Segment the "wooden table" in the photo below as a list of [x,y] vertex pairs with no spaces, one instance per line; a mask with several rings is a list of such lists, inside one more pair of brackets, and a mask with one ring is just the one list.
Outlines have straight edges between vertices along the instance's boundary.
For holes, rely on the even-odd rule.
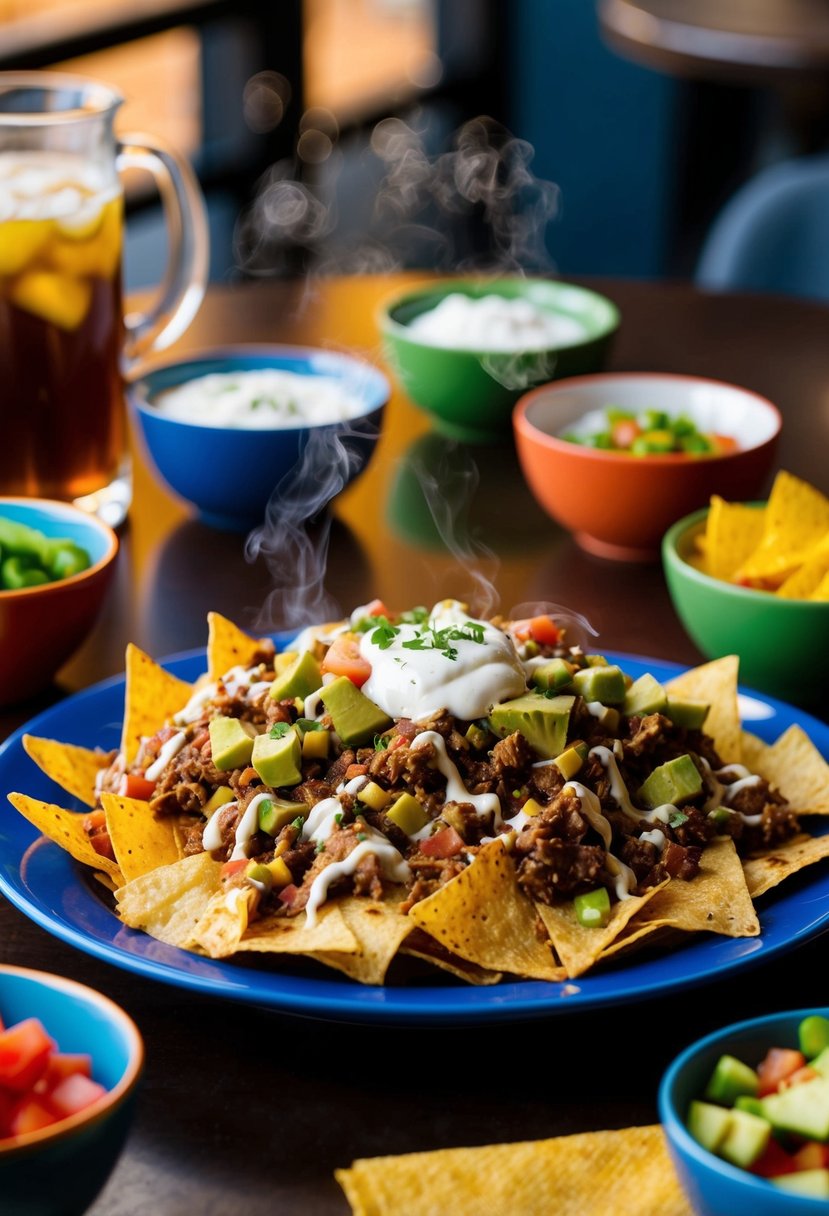
[[760,84],[766,78],[793,73],[824,73],[829,65],[829,11],[822,0],[599,0],[600,24],[609,41],[622,53],[651,67],[680,74],[718,78],[741,78]]
[[[773,964],[689,993],[605,1012],[504,1027],[374,1028],[304,1020],[168,988],[112,967],[54,940],[8,904],[0,903],[0,960],[71,975],[111,995],[135,1017],[147,1042],[147,1068],[136,1124],[116,1171],[93,1210],[95,1216],[223,1216],[239,1208],[249,1216],[343,1216],[348,1210],[331,1172],[359,1156],[530,1138],[655,1120],[655,1087],[664,1065],[691,1037],[740,1015],[825,1001],[823,943],[814,943]],[[424,417],[396,392],[369,471],[336,503],[327,585],[345,609],[379,595],[395,606],[476,593],[461,535],[459,557],[445,551],[419,500],[412,468],[478,470],[480,484],[466,505],[471,529],[489,548],[481,569],[492,580],[505,610],[527,600],[549,600],[577,607],[600,629],[600,646],[693,663],[698,657],[673,615],[658,567],[617,565],[589,557],[538,511],[523,486],[509,439],[490,449],[458,449],[433,436]],[[829,431],[829,311],[816,305],[771,299],[701,296],[684,285],[596,283],[620,305],[624,320],[614,358],[615,368],[700,373],[744,384],[772,398],[785,413],[781,464],[828,490],[825,460]],[[209,531],[157,485],[138,454],[134,503],[112,596],[92,637],[62,675],[61,689],[76,690],[122,669],[123,645],[131,638],[155,655],[204,644],[206,610],[215,608],[254,626],[270,589],[267,569],[244,562],[241,537]],[[331,345],[381,355],[373,317],[377,301],[405,283],[400,277],[213,289],[182,347],[196,348],[240,339]],[[3,736],[62,693],[58,690],[0,719]]]

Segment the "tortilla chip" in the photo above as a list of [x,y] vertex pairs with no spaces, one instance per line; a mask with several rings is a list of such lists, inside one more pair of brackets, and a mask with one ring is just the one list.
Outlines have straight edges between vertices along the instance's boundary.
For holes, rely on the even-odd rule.
[[829,601],[829,573],[826,573],[818,585],[810,594],[808,598],[811,601],[820,601],[822,602]]
[[761,765],[770,745],[751,732],[741,731],[741,741],[742,763],[753,772],[762,775]]
[[829,533],[829,500],[815,488],[782,469],[776,476],[766,508],[763,537],[756,549],[741,565],[734,575],[737,580],[760,579],[779,587],[811,555],[813,551]]
[[214,861],[208,853],[200,853],[158,868],[132,880],[116,892],[118,914],[125,924],[144,931],[159,940],[184,949],[194,949],[197,924],[220,887],[220,863]]
[[212,958],[224,958],[234,954],[238,950],[241,939],[248,927],[251,915],[260,897],[258,891],[251,886],[221,889],[213,897],[200,918],[194,932],[194,943]]
[[724,762],[741,762],[741,728],[737,696],[739,661],[737,655],[729,655],[691,669],[668,682],[666,686],[669,692],[684,698],[706,702],[711,706],[705,722],[705,731],[714,741],[717,752]]
[[637,917],[632,918],[628,925],[615,940],[604,949],[598,962],[628,950],[631,953],[646,946],[661,944],[672,937],[677,938],[681,937],[680,931],[673,928],[670,921],[647,919],[649,914],[645,911]]
[[530,978],[559,981],[565,978],[564,970],[556,963],[549,945],[538,940],[535,930],[536,917],[532,904],[518,887],[514,866],[502,839],[497,839],[482,847],[469,867],[425,899],[415,904],[409,913],[412,922],[460,957],[490,970],[503,971]]
[[218,613],[208,612],[208,625],[209,631],[207,648],[208,674],[210,680],[217,680],[236,666],[247,668],[253,664],[255,657],[261,646],[261,642],[247,634],[232,622]]
[[158,868],[178,861],[182,855],[177,842],[172,817],[155,817],[147,801],[104,792],[101,798],[113,850],[126,882]]
[[730,580],[738,568],[758,546],[763,534],[765,510],[740,503],[730,503],[713,494],[707,519],[705,535],[705,572],[718,579]]
[[420,960],[476,986],[485,986],[500,983],[503,973],[488,970],[464,960],[453,954],[434,939],[419,929],[413,929],[401,947],[400,954]]
[[240,952],[296,954],[306,954],[325,951],[330,952],[355,953],[358,948],[358,942],[346,923],[340,907],[341,901],[324,904],[318,911],[316,923],[310,928],[304,913],[296,917],[271,916],[252,922],[238,946]]
[[111,763],[114,753],[82,747],[50,739],[25,734],[22,741],[25,751],[49,778],[66,791],[91,807],[97,803],[96,782],[99,772]]
[[667,883],[663,883],[647,891],[642,895],[613,903],[607,926],[588,927],[581,925],[577,919],[572,900],[553,905],[535,904],[536,910],[547,930],[554,948],[566,971],[568,978],[575,978],[587,971],[593,965],[617,937],[629,922]]
[[824,582],[829,582],[829,548],[821,548],[807,560],[784,581],[777,591],[778,595],[785,598],[802,599],[810,599],[816,596]]
[[584,1133],[540,1141],[441,1150],[355,1161],[350,1169],[334,1171],[356,1216],[440,1216],[451,1211],[463,1216],[538,1216],[542,1213],[569,1216],[694,1216],[673,1169],[662,1129],[656,1126]]
[[142,738],[153,735],[180,710],[187,704],[192,692],[192,686],[163,669],[131,642],[127,647],[125,660],[126,678],[125,709],[121,744],[127,767],[135,760]]
[[9,793],[8,798],[14,807],[46,837],[67,851],[76,861],[105,873],[120,883],[124,880],[116,862],[99,854],[93,847],[83,826],[88,812],[74,812],[20,793]]
[[755,899],[777,886],[787,878],[812,864],[829,856],[829,834],[815,837],[801,834],[766,852],[756,854],[743,861],[743,868],[750,895]]
[[358,897],[344,897],[337,902],[346,924],[353,934],[358,944],[358,949],[353,953],[329,953],[325,951],[314,952],[313,957],[324,964],[339,970],[358,982],[378,985],[383,984],[389,965],[412,928],[412,923],[406,915],[400,911],[400,904],[406,896],[406,888],[398,887],[386,891],[381,901]]
[[673,879],[651,900],[647,917],[668,922],[672,927],[688,931],[704,930],[732,937],[747,937],[760,935],[760,927],[733,840],[729,837],[716,838],[703,852],[698,876],[691,880]]
[[783,794],[793,810],[799,814],[812,814],[829,815],[829,765],[812,741],[799,725],[793,723],[776,741],[754,757],[756,771]]

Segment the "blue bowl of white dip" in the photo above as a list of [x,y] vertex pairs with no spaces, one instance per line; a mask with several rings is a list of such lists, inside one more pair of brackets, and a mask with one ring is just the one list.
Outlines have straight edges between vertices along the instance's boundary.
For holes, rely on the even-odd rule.
[[339,352],[308,348],[250,345],[188,355],[155,366],[127,387],[131,409],[151,464],[173,493],[194,505],[205,523],[224,529],[246,531],[262,522],[272,493],[289,476],[297,493],[324,481],[327,502],[363,470],[373,450],[390,393],[389,381],[379,370],[359,358]]

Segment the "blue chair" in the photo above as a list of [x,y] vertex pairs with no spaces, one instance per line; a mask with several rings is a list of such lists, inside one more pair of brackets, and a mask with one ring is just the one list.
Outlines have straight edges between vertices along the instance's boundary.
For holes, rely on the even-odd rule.
[[818,156],[783,162],[760,172],[734,195],[715,220],[704,245],[696,273],[696,283],[705,289],[757,291],[791,294],[829,301],[829,156]]

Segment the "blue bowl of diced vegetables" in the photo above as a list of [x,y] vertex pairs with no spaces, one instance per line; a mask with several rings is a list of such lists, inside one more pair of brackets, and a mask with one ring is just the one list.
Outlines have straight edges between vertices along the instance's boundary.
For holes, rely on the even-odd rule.
[[695,1210],[702,1216],[797,1216],[829,1209],[829,1008],[778,1013],[728,1026],[691,1045],[668,1067],[659,1089],[659,1113],[676,1170]]

